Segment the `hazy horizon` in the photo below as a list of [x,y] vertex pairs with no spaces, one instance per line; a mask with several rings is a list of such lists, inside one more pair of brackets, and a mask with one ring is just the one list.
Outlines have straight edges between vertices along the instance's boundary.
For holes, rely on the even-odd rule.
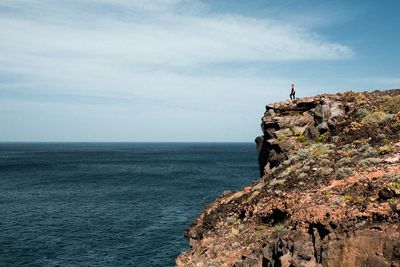
[[255,145],[255,142],[247,141],[0,141],[0,144],[16,144],[20,143],[31,144],[111,144],[126,143],[133,144],[137,143],[144,144],[148,143],[151,144],[245,144],[254,143]]
[[0,50],[0,142],[252,142],[260,133],[260,120],[267,103],[289,99],[290,84],[294,82],[297,89],[296,96],[300,97],[351,90],[391,89],[400,87],[400,56],[398,48],[400,21],[396,13],[400,6],[399,1],[293,1],[265,1],[157,0],[153,1],[97,0],[86,1],[16,0],[5,0],[0,3]]

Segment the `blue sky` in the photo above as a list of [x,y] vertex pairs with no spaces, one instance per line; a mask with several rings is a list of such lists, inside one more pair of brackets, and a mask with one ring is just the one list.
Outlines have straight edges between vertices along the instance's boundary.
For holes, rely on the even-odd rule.
[[119,0],[58,1],[42,0],[1,0],[0,8],[0,141],[247,141],[251,142],[260,132],[260,120],[266,103],[288,99],[290,83],[296,82],[298,97],[349,90],[366,90],[400,88],[400,54],[398,50],[400,39],[399,1],[239,1],[139,0],[135,1]]

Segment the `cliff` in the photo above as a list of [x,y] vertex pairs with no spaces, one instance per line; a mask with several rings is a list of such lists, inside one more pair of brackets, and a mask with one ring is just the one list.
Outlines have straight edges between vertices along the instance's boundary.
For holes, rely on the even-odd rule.
[[223,195],[205,209],[185,232],[190,244],[190,250],[181,254],[176,261],[177,266],[361,266],[400,266],[400,89],[358,93],[350,92],[310,97],[267,105],[261,124],[263,135],[256,139],[259,156],[261,178],[242,190]]

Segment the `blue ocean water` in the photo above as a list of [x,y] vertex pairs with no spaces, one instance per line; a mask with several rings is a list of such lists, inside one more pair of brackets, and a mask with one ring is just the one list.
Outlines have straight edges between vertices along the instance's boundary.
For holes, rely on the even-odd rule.
[[0,266],[174,266],[174,259],[182,251],[189,247],[182,233],[205,205],[211,202],[225,190],[240,188],[252,182],[258,176],[257,155],[254,143],[15,143],[1,143],[0,148]]

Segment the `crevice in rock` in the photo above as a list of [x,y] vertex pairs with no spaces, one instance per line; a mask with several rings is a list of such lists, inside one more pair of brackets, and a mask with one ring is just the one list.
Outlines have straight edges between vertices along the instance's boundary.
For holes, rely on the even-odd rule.
[[313,103],[307,102],[301,102],[297,104],[297,109],[295,110],[300,111],[305,111],[310,110],[316,107],[316,103],[312,102]]
[[274,267],[282,267],[282,266],[281,262],[280,257],[284,255],[282,249],[281,249],[278,247],[282,244],[278,243],[274,248],[273,250],[273,254],[272,258],[273,264]]
[[275,131],[279,130],[280,128],[279,124],[276,122],[264,122],[263,125],[263,130],[265,131],[269,129]]
[[264,137],[263,140],[259,140],[263,143],[260,146],[261,148],[259,152],[258,159],[259,164],[260,176],[261,178],[264,174],[264,169],[268,162],[270,155],[270,150],[269,145]]
[[308,230],[308,234],[311,236],[313,247],[314,253],[314,257],[316,260],[317,261],[318,254],[317,253],[316,242],[316,238],[314,234],[313,227],[311,227],[311,224]]
[[242,220],[246,217],[246,213],[245,210],[241,210],[238,217],[241,221]]
[[335,222],[330,221],[329,224],[332,229],[336,229],[337,228],[337,224],[333,223]]
[[315,223],[317,224],[311,224],[311,226],[317,229],[320,239],[323,240],[330,232],[324,225],[320,223]]
[[[308,229],[308,233],[311,237],[313,245],[314,251],[314,256],[317,263],[321,263],[322,261],[322,256],[321,256],[323,251],[322,246],[322,242],[323,240],[330,232],[323,224],[319,223],[314,223],[310,224]],[[317,238],[319,238],[320,244],[317,244]],[[316,236],[316,233],[318,233],[318,236]]]
[[261,222],[265,224],[271,224],[272,226],[286,222],[290,217],[290,215],[285,211],[283,211],[279,209],[274,209],[272,213],[267,215],[268,216],[261,217]]

